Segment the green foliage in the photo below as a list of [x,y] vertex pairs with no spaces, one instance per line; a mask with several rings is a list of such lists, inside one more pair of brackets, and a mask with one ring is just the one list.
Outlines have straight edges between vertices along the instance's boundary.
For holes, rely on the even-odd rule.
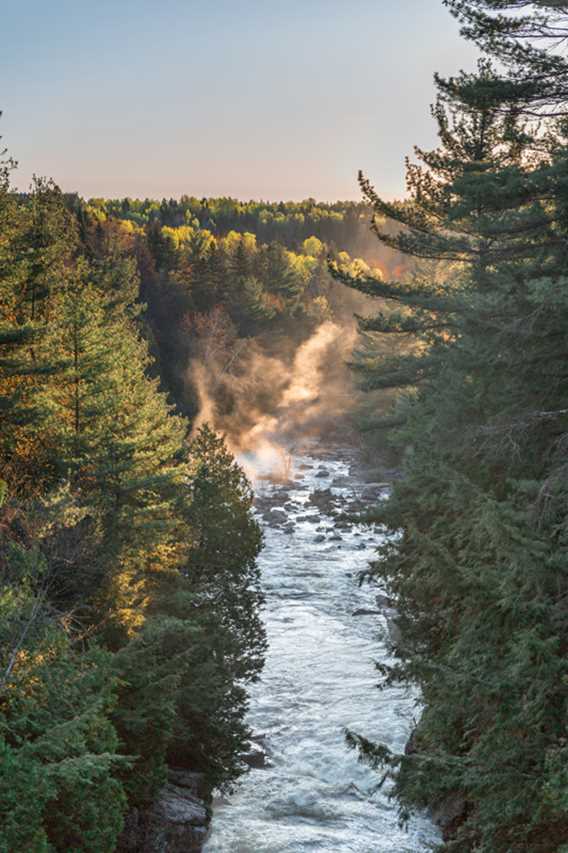
[[[381,669],[387,681],[410,680],[420,685],[425,708],[407,754],[396,756],[351,734],[350,740],[372,764],[394,777],[402,811],[440,803],[458,792],[466,806],[446,838],[446,850],[494,853],[550,853],[563,849],[568,839],[568,815],[564,764],[568,707],[566,649],[566,523],[565,456],[567,423],[564,341],[568,312],[565,256],[568,153],[562,126],[551,124],[545,132],[519,119],[521,102],[512,96],[510,82],[483,60],[477,73],[439,82],[441,95],[435,111],[441,144],[434,152],[417,151],[422,164],[408,166],[409,200],[395,203],[382,200],[363,177],[360,184],[377,213],[376,234],[389,245],[427,262],[414,281],[383,282],[334,270],[341,281],[393,304],[394,309],[362,323],[367,345],[358,363],[366,388],[404,388],[393,414],[391,440],[400,450],[405,477],[394,486],[392,499],[376,512],[392,533],[370,570],[397,603],[402,638],[397,665]],[[507,10],[527,4],[496,2],[450,3],[487,49],[542,26],[531,13],[517,29],[519,19],[478,17],[479,8]],[[520,52],[508,41],[517,80],[537,80],[542,57],[538,49]],[[384,338],[407,337],[409,348],[398,356],[382,344]],[[565,85],[565,67],[551,58],[551,65],[562,71],[556,91]],[[383,216],[403,227],[397,232],[384,230]],[[549,96],[542,88],[532,107]]]
[[128,765],[128,760],[118,754],[118,739],[107,714],[116,701],[111,656],[94,647],[85,653],[75,651],[50,608],[45,585],[46,565],[39,555],[27,553],[19,545],[9,549],[6,575],[10,580],[4,587],[0,601],[0,624],[2,631],[2,677],[0,700],[0,816],[0,850],[90,850],[113,849],[122,826],[125,798],[118,776],[119,767]]
[[[252,492],[244,474],[227,451],[222,440],[206,426],[199,430],[190,446],[190,464],[188,483],[191,495],[187,516],[192,543],[185,571],[186,583],[178,593],[177,607],[180,615],[191,602],[200,630],[190,648],[189,666],[183,674],[180,691],[180,708],[173,750],[176,755],[183,754],[191,765],[202,768],[215,784],[233,780],[241,771],[237,757],[244,747],[248,733],[243,721],[246,705],[246,694],[242,686],[257,677],[262,668],[267,638],[258,612],[263,601],[256,558],[261,548],[261,534],[257,523],[251,518]],[[216,743],[215,750],[205,753],[203,743]]]
[[[115,850],[127,808],[149,805],[165,780],[168,759],[205,771],[209,785],[228,785],[242,771],[238,757],[245,740],[246,685],[261,671],[265,642],[258,611],[262,602],[256,562],[261,537],[251,514],[251,493],[246,479],[218,437],[205,429],[189,444],[189,424],[171,410],[149,350],[151,330],[140,301],[141,291],[161,274],[177,300],[230,299],[225,271],[233,255],[189,220],[176,243],[169,232],[107,219],[43,180],[25,197],[9,191],[9,163],[0,167],[0,465],[0,850],[97,851]],[[247,234],[233,241],[234,261],[244,269],[256,244]]]

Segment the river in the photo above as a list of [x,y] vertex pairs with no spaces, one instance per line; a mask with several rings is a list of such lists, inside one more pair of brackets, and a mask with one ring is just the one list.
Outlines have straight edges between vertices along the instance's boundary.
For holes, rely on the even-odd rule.
[[[269,767],[249,770],[230,797],[214,801],[212,833],[204,849],[209,853],[299,853],[312,850],[327,853],[410,853],[431,850],[440,837],[426,816],[415,818],[404,830],[398,826],[396,804],[388,798],[388,789],[377,790],[378,774],[358,761],[357,754],[346,747],[344,735],[346,727],[402,751],[417,713],[414,694],[400,688],[376,689],[378,678],[373,661],[389,662],[385,639],[386,617],[377,611],[376,588],[358,585],[357,576],[371,558],[382,533],[360,525],[337,529],[330,515],[309,500],[315,490],[329,489],[339,500],[350,501],[365,488],[360,477],[353,478],[352,457],[347,449],[324,453],[316,448],[294,457],[295,482],[286,488],[265,482],[258,488],[258,502],[266,519],[265,546],[260,558],[266,601],[264,616],[270,645],[262,678],[251,690],[249,724],[268,756]],[[357,611],[375,611],[354,616]]]

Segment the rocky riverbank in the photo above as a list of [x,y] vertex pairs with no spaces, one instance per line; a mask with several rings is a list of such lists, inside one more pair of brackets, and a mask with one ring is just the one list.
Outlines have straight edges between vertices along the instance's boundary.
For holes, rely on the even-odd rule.
[[210,800],[210,792],[206,789],[202,775],[184,769],[171,767],[168,772],[168,779],[152,806],[145,810],[133,809],[127,815],[123,832],[117,849],[118,853],[200,853],[208,836],[211,817]]

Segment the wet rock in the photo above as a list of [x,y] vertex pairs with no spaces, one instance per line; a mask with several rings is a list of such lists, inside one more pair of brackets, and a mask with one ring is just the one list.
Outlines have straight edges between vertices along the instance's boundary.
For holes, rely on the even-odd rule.
[[274,508],[281,508],[285,503],[289,501],[289,496],[286,492],[282,494],[277,494],[259,495],[255,498],[254,505],[256,510],[260,512],[267,512]]
[[369,609],[365,608],[359,608],[352,612],[353,617],[354,616],[380,615],[382,613],[378,610]]
[[204,774],[181,768],[170,767],[168,770],[168,781],[174,784],[178,787],[189,790],[194,796],[206,800],[209,794],[205,780]]
[[334,478],[331,482],[331,487],[342,488],[346,488],[354,486],[357,483],[354,479],[348,476],[339,476]]
[[298,470],[301,471],[308,471],[312,470],[314,466],[310,464],[305,463],[298,466]]
[[288,516],[286,512],[282,509],[272,508],[269,512],[265,513],[263,517],[270,524],[278,524],[286,522],[288,520]]
[[389,597],[382,593],[376,594],[375,600],[377,604],[380,608],[388,608],[393,609],[393,600]]
[[309,502],[318,507],[322,511],[329,513],[338,503],[338,498],[328,489],[321,490],[316,490],[309,495]]
[[268,765],[267,756],[265,750],[257,743],[250,741],[248,751],[241,755],[241,759],[248,767],[256,769],[265,769]]
[[143,849],[145,853],[187,853],[187,851],[200,851],[208,833],[209,813],[202,801],[194,797],[184,789],[168,783],[163,788],[152,812],[149,830],[149,841]]
[[364,542],[358,542],[356,546],[356,550],[365,550],[367,546],[366,546]]
[[339,533],[335,532],[334,534],[330,536],[330,541],[342,541],[343,538]]
[[327,469],[323,467],[320,467],[315,474],[316,478],[326,478],[330,476],[331,472]]
[[352,515],[357,515],[363,512],[368,510],[368,506],[363,502],[357,499],[353,500],[348,500],[346,507],[346,512]]
[[179,769],[171,769],[168,774],[169,780],[162,788],[153,804],[148,810],[132,809],[126,816],[125,825],[117,846],[117,853],[199,853],[202,849],[209,832],[210,811],[203,798],[208,798],[205,788],[202,774]]
[[325,541],[326,539],[325,535],[321,534],[319,534],[314,537],[314,542],[316,543],[320,543]]
[[292,523],[287,523],[282,529],[284,534],[289,535],[291,535],[295,530],[295,525]]
[[256,732],[250,736],[250,740],[253,742],[261,745],[265,743],[268,737],[268,733],[264,732]]

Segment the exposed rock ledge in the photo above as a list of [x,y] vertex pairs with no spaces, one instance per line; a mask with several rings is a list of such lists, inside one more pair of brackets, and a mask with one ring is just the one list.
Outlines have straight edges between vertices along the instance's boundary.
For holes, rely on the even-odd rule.
[[170,768],[168,772],[168,781],[161,790],[152,807],[145,811],[134,809],[127,814],[124,828],[117,850],[121,853],[191,853],[200,853],[208,834],[211,814],[208,804],[209,798],[204,788],[202,775],[181,769]]

